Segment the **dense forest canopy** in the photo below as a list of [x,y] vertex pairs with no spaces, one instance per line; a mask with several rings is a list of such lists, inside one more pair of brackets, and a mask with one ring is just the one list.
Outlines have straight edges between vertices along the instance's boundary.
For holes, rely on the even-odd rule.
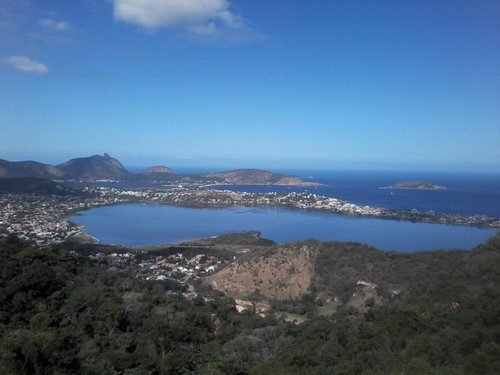
[[[271,312],[264,317],[248,312],[240,314],[235,311],[233,300],[203,284],[197,285],[198,295],[190,300],[182,295],[187,287],[173,281],[147,281],[134,279],[130,275],[99,268],[82,255],[61,249],[38,249],[13,237],[0,243],[0,374],[11,374],[283,374],[500,374],[500,238],[494,238],[472,252],[438,252],[439,272],[426,273],[398,296],[370,305],[363,312],[346,306],[326,315],[321,313],[321,304],[312,291],[298,300],[281,302],[281,308],[302,306],[304,322],[300,324],[289,323]],[[334,276],[321,278],[324,283],[340,283]],[[332,252],[330,260],[339,262],[338,254]],[[377,252],[373,252],[371,263],[377,265]],[[405,267],[419,267],[409,259]],[[356,263],[365,261],[353,254]],[[390,265],[383,271],[390,272]]]

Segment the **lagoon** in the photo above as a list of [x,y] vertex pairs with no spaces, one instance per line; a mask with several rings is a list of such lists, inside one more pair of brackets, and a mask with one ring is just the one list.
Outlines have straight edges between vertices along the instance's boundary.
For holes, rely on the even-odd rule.
[[71,221],[84,226],[86,233],[97,238],[101,243],[131,246],[146,246],[180,242],[224,234],[245,231],[260,231],[263,237],[280,243],[308,239],[328,241],[359,242],[374,246],[382,250],[409,252],[443,249],[471,249],[495,234],[495,229],[408,222],[370,218],[342,216],[328,213],[277,208],[256,208],[236,207],[220,209],[206,208],[188,208],[164,205],[144,204],[126,204],[96,208],[81,212],[70,218]]

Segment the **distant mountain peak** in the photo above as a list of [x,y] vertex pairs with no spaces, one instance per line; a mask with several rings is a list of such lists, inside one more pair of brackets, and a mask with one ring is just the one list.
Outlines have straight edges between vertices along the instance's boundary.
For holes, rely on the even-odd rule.
[[87,157],[72,159],[58,166],[60,169],[64,170],[66,178],[102,179],[119,179],[130,176],[130,174],[119,161],[105,152],[104,155],[94,155],[90,157]]
[[139,173],[131,173],[116,159],[106,153],[86,157],[75,158],[55,166],[30,161],[12,162],[0,159],[0,177],[33,177],[53,179],[94,180],[132,180],[136,181],[145,180],[168,180],[181,179],[185,181],[196,181],[203,179],[220,184],[245,185],[271,185],[294,186],[316,186],[321,184],[305,181],[296,176],[286,175],[259,169],[237,169],[224,172],[204,174],[177,175],[168,167],[161,165],[153,166],[145,169]]

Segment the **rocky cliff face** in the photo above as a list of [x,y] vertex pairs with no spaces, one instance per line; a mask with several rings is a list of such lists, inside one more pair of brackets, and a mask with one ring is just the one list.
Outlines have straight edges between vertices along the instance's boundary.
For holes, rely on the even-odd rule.
[[280,300],[299,298],[309,290],[313,276],[313,267],[316,250],[312,247],[305,244],[301,246],[280,246],[275,251],[245,260],[236,261],[216,274],[208,277],[207,281],[215,288],[226,292],[233,296],[240,297],[245,297],[257,292],[266,298]]

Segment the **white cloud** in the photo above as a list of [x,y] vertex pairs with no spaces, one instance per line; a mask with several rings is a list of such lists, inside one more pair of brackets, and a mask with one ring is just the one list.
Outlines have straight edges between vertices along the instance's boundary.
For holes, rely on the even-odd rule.
[[26,73],[32,73],[43,74],[48,72],[47,66],[41,63],[32,60],[27,57],[23,56],[12,56],[7,58],[2,59],[3,63],[11,66],[18,70],[22,71]]
[[231,12],[229,0],[114,0],[114,15],[115,19],[135,24],[145,28],[154,30],[162,27],[176,27],[183,28],[195,34],[212,34],[222,28],[229,28],[234,29],[246,27],[244,20],[239,16]]
[[70,29],[70,24],[66,22],[62,21],[58,21],[53,19],[44,19],[39,21],[39,25],[44,28],[47,29],[55,31],[65,31]]

